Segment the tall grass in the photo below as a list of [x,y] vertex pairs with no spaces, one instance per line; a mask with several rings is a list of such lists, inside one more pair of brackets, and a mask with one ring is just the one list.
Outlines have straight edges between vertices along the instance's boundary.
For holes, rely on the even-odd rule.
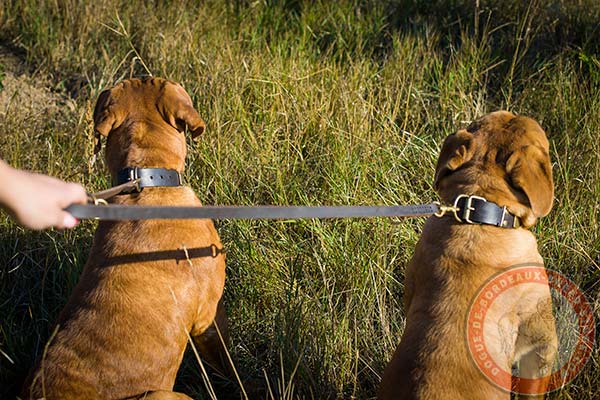
[[[85,184],[91,192],[109,186],[102,159],[92,164],[91,110],[100,90],[130,76],[149,73],[182,82],[209,126],[198,142],[190,142],[186,179],[205,204],[396,204],[428,202],[435,198],[431,185],[436,156],[443,138],[479,115],[502,107],[539,119],[551,141],[556,190],[555,210],[534,229],[548,266],[563,272],[580,285],[598,308],[600,159],[598,135],[600,92],[600,6],[595,0],[516,1],[314,1],[137,1],[103,0],[97,2],[6,0],[0,6],[0,38],[8,46],[22,53],[32,75],[50,89],[41,92],[49,101],[27,103],[16,93],[10,107],[0,110],[0,156],[15,166],[41,171]],[[423,220],[374,220],[322,221],[220,221],[217,226],[227,250],[228,272],[225,295],[238,370],[244,379],[269,386],[273,398],[373,398],[384,367],[401,336],[404,320],[402,301],[404,267],[411,257]],[[90,246],[94,222],[86,222],[73,231],[34,233],[21,229],[4,217],[0,222],[0,398],[11,397],[50,334],[49,329],[76,282]],[[554,399],[596,399],[599,355],[596,349],[586,368],[572,384],[550,396]],[[208,398],[194,355],[186,358],[176,387],[198,398]]]

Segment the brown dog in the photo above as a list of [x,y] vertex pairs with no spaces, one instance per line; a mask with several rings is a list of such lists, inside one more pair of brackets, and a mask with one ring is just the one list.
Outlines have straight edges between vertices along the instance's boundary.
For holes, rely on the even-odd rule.
[[[146,221],[100,222],[88,260],[82,275],[67,304],[59,316],[55,333],[50,338],[43,355],[31,373],[23,392],[26,398],[65,399],[190,399],[185,395],[171,392],[190,335],[206,360],[223,374],[230,372],[215,324],[227,342],[226,317],[220,303],[225,277],[225,259],[218,235],[211,220],[151,220]],[[205,124],[193,107],[191,99],[180,85],[163,79],[149,78],[124,81],[100,95],[94,113],[95,132],[107,137],[106,160],[114,180],[124,167],[161,168],[182,172],[186,154],[185,125],[195,137],[203,132]],[[131,205],[201,206],[192,189],[184,186],[146,187],[140,193],[116,196],[113,203]]]
[[[478,291],[490,278],[514,265],[526,263],[543,264],[534,235],[527,229],[535,224],[537,219],[549,213],[553,199],[553,186],[548,141],[542,128],[531,119],[500,110],[485,116],[445,140],[437,165],[434,185],[444,204],[453,204],[459,195],[478,195],[496,204],[502,213],[497,225],[466,223],[464,213],[459,223],[451,214],[440,218],[432,217],[428,220],[406,271],[405,293],[406,325],[402,339],[384,373],[379,393],[379,399],[429,399],[433,400],[456,399],[510,399],[510,393],[494,384],[478,369],[467,347],[466,319]],[[519,285],[503,298],[504,303],[488,311],[487,350],[510,376],[512,366],[519,364],[519,375],[534,379],[548,375],[556,352],[557,341],[548,285]],[[534,392],[544,393],[548,379],[536,379]],[[472,210],[465,217],[470,220],[477,211]],[[480,200],[474,200],[475,208],[482,206]],[[520,227],[513,227],[515,218],[520,221]]]

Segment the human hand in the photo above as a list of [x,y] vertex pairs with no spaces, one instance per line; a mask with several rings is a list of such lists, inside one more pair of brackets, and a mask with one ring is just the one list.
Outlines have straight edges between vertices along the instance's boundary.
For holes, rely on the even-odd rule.
[[85,204],[87,200],[86,192],[81,185],[74,183],[68,183],[49,176],[20,170],[12,168],[0,160],[0,206],[6,210],[19,224],[29,229],[40,230],[52,227],[61,229],[75,227],[79,221],[63,209],[74,203]]

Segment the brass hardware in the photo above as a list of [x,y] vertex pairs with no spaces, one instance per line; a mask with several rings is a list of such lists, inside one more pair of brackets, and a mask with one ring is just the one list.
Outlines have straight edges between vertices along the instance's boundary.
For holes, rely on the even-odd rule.
[[[470,224],[474,224],[477,223],[470,220],[470,215],[471,211],[476,210],[472,206],[473,199],[477,199],[486,202],[488,201],[484,198],[479,196],[462,194],[462,195],[457,196],[454,203],[454,207],[457,208],[458,202],[461,198],[467,198],[465,206],[464,221]],[[459,222],[464,222],[458,216],[456,212],[454,212],[455,219]]]
[[439,211],[433,214],[439,218],[443,217],[446,213],[452,212],[456,218],[456,212],[460,210],[456,205],[449,206],[443,205],[439,202],[436,201],[432,203],[434,204],[438,207]]

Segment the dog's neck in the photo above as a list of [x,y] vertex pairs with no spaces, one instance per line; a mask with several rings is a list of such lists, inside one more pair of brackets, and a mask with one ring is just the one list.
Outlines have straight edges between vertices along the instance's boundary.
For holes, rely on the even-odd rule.
[[127,167],[150,168],[161,168],[170,169],[182,173],[185,165],[186,145],[184,135],[174,129],[156,129],[145,124],[136,123],[123,128],[128,134],[120,134],[119,129],[112,133],[107,140],[106,149],[106,160],[111,175],[114,180],[120,170]]
[[460,195],[474,195],[483,197],[487,200],[501,207],[506,206],[510,213],[518,217],[521,221],[523,227],[528,228],[532,226],[536,223],[537,219],[533,214],[525,195],[511,188],[504,180],[498,179],[491,180],[488,176],[478,176],[478,172],[472,170],[450,176],[442,182],[438,191],[443,204],[453,204],[456,198]]

